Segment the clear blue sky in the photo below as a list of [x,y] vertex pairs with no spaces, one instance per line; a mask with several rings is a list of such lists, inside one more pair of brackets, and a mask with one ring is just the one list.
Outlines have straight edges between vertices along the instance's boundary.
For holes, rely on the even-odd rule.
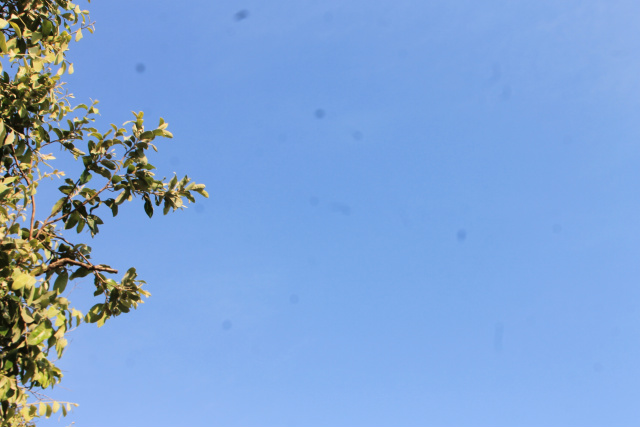
[[[70,420],[83,427],[176,426],[229,427],[540,427],[637,426],[640,418],[640,6],[637,1],[577,1],[339,0],[185,2],[102,0],[89,4],[97,30],[70,50],[76,71],[68,86],[79,102],[99,98],[103,125],[130,120],[130,110],[144,110],[149,121],[164,116],[176,138],[159,143],[160,152],[152,160],[161,175],[186,174],[207,185],[211,198],[175,215],[147,219],[140,202],[106,224],[93,243],[95,259],[123,270],[135,265],[154,296],[138,310],[99,329],[89,325],[77,330],[62,363],[66,376],[55,396],[80,403]],[[81,283],[71,296],[89,305],[90,282]]]

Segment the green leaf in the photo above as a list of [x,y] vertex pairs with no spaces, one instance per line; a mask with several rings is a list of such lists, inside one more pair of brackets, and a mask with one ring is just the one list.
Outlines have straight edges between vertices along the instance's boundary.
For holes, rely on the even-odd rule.
[[137,276],[136,268],[132,267],[128,269],[124,276],[122,280],[123,284],[126,282],[128,282],[134,280]]
[[69,278],[67,270],[63,270],[58,276],[55,281],[54,284],[53,289],[57,294],[61,294],[65,289]]
[[4,141],[3,145],[9,145],[13,144],[15,137],[15,133],[16,132],[12,131],[8,133]]
[[145,193],[144,200],[144,208],[145,212],[149,217],[150,219],[153,215],[153,211],[154,211],[152,203],[148,195],[146,194]]
[[12,188],[7,186],[3,184],[0,184],[0,200],[4,199],[6,195],[12,191]]
[[13,279],[12,290],[18,290],[23,288],[26,286],[30,286],[34,284],[36,280],[34,277],[26,273],[20,272],[18,269],[18,272],[13,274],[12,277]]
[[21,38],[22,36],[22,32],[19,26],[16,22],[12,21],[9,22],[10,25],[14,30],[18,38]]
[[41,323],[28,335],[27,340],[27,344],[32,345],[37,345],[49,338],[53,335],[53,330],[47,321]]
[[80,216],[77,211],[73,211],[66,219],[65,224],[65,229],[70,229],[74,227],[78,222],[80,218]]
[[80,185],[83,185],[87,183],[91,180],[92,176],[90,172],[88,170],[84,170],[81,175],[79,181]]
[[54,205],[51,212],[51,216],[52,216],[58,213],[63,207],[65,203],[65,202],[68,198],[69,197],[64,197],[60,199],[59,199]]
[[85,317],[85,321],[88,323],[94,323],[101,319],[103,317],[104,309],[104,304],[100,303],[98,303],[93,306],[89,311]]
[[53,26],[52,22],[46,19],[45,18],[42,22],[42,32],[45,37],[53,33]]
[[153,140],[155,136],[153,132],[154,131],[146,131],[141,134],[140,133],[139,139],[142,140]]
[[195,188],[197,189],[192,190],[199,194],[205,197],[205,198],[209,198],[209,195],[207,191],[203,188]]
[[127,189],[125,189],[117,196],[115,200],[115,204],[117,205],[121,204],[130,197],[130,191]]
[[91,273],[91,270],[87,269],[83,267],[79,267],[69,278],[69,280],[73,280],[77,278],[80,278],[85,277]]
[[175,174],[171,180],[170,179],[169,186],[169,190],[173,190],[175,187],[178,181],[178,179],[176,175]]

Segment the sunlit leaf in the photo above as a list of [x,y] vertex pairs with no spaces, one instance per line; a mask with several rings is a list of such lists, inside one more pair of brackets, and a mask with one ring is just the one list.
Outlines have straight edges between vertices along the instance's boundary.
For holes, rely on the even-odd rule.
[[53,335],[53,329],[44,322],[38,325],[27,337],[27,344],[32,345],[37,345],[49,338]]

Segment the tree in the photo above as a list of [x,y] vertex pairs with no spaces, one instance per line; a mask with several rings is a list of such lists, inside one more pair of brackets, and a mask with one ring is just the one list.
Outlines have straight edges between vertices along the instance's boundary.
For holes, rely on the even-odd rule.
[[[3,426],[32,425],[37,418],[59,412],[65,415],[74,404],[50,400],[42,392],[61,382],[62,373],[55,363],[63,355],[69,331],[83,323],[96,323],[100,327],[109,319],[136,308],[148,294],[133,267],[118,281],[113,278],[117,271],[107,265],[94,262],[91,257],[91,247],[81,242],[82,236],[96,236],[103,221],[100,216],[107,212],[116,217],[120,204],[140,198],[147,216],[152,217],[155,207],[162,207],[164,214],[182,208],[185,202],[194,202],[194,193],[208,197],[203,185],[194,183],[188,178],[157,179],[146,155],[155,138],[172,136],[162,118],[155,129],[145,130],[142,112],[134,114],[134,119],[120,127],[113,125],[103,134],[92,126],[98,111],[95,103],[73,105],[62,79],[64,75],[73,73],[73,64],[67,60],[66,53],[72,41],[79,41],[85,32],[94,32],[87,13],[68,0],[8,0],[0,2],[0,382],[0,417]],[[98,302],[84,315],[64,296],[68,283],[84,276],[92,277]],[[44,206],[36,191],[40,183],[48,179],[60,180],[60,198],[50,207]],[[79,173],[70,177],[54,167],[59,161],[53,155],[54,150],[79,164]]]

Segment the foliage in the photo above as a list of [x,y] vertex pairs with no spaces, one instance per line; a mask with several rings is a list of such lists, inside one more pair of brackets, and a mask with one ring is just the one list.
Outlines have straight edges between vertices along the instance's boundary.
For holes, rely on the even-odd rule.
[[[143,288],[134,268],[130,268],[118,282],[111,277],[118,272],[107,265],[95,263],[91,258],[91,247],[77,241],[82,233],[96,236],[103,221],[100,216],[106,212],[116,217],[120,204],[141,198],[145,213],[151,218],[155,207],[162,207],[164,214],[182,207],[184,202],[194,202],[194,193],[208,197],[203,185],[193,183],[189,178],[156,179],[146,155],[156,137],[172,137],[163,119],[155,129],[145,130],[142,113],[134,113],[134,119],[120,127],[113,125],[103,134],[92,126],[98,111],[95,103],[72,105],[72,95],[65,90],[62,76],[73,73],[73,65],[65,56],[71,42],[80,40],[85,32],[94,32],[87,13],[68,0],[0,0],[0,380],[0,418],[3,426],[31,425],[40,416],[48,417],[57,412],[65,415],[74,404],[50,400],[41,392],[61,382],[62,373],[55,363],[63,354],[69,331],[85,322],[103,325],[108,319],[136,308],[149,293]],[[85,314],[74,308],[64,294],[69,281],[92,275],[98,302]],[[38,185],[45,179],[59,179],[62,184],[58,189],[61,197],[50,207],[36,207]],[[56,168],[55,150],[78,164],[79,173],[71,178]]]

